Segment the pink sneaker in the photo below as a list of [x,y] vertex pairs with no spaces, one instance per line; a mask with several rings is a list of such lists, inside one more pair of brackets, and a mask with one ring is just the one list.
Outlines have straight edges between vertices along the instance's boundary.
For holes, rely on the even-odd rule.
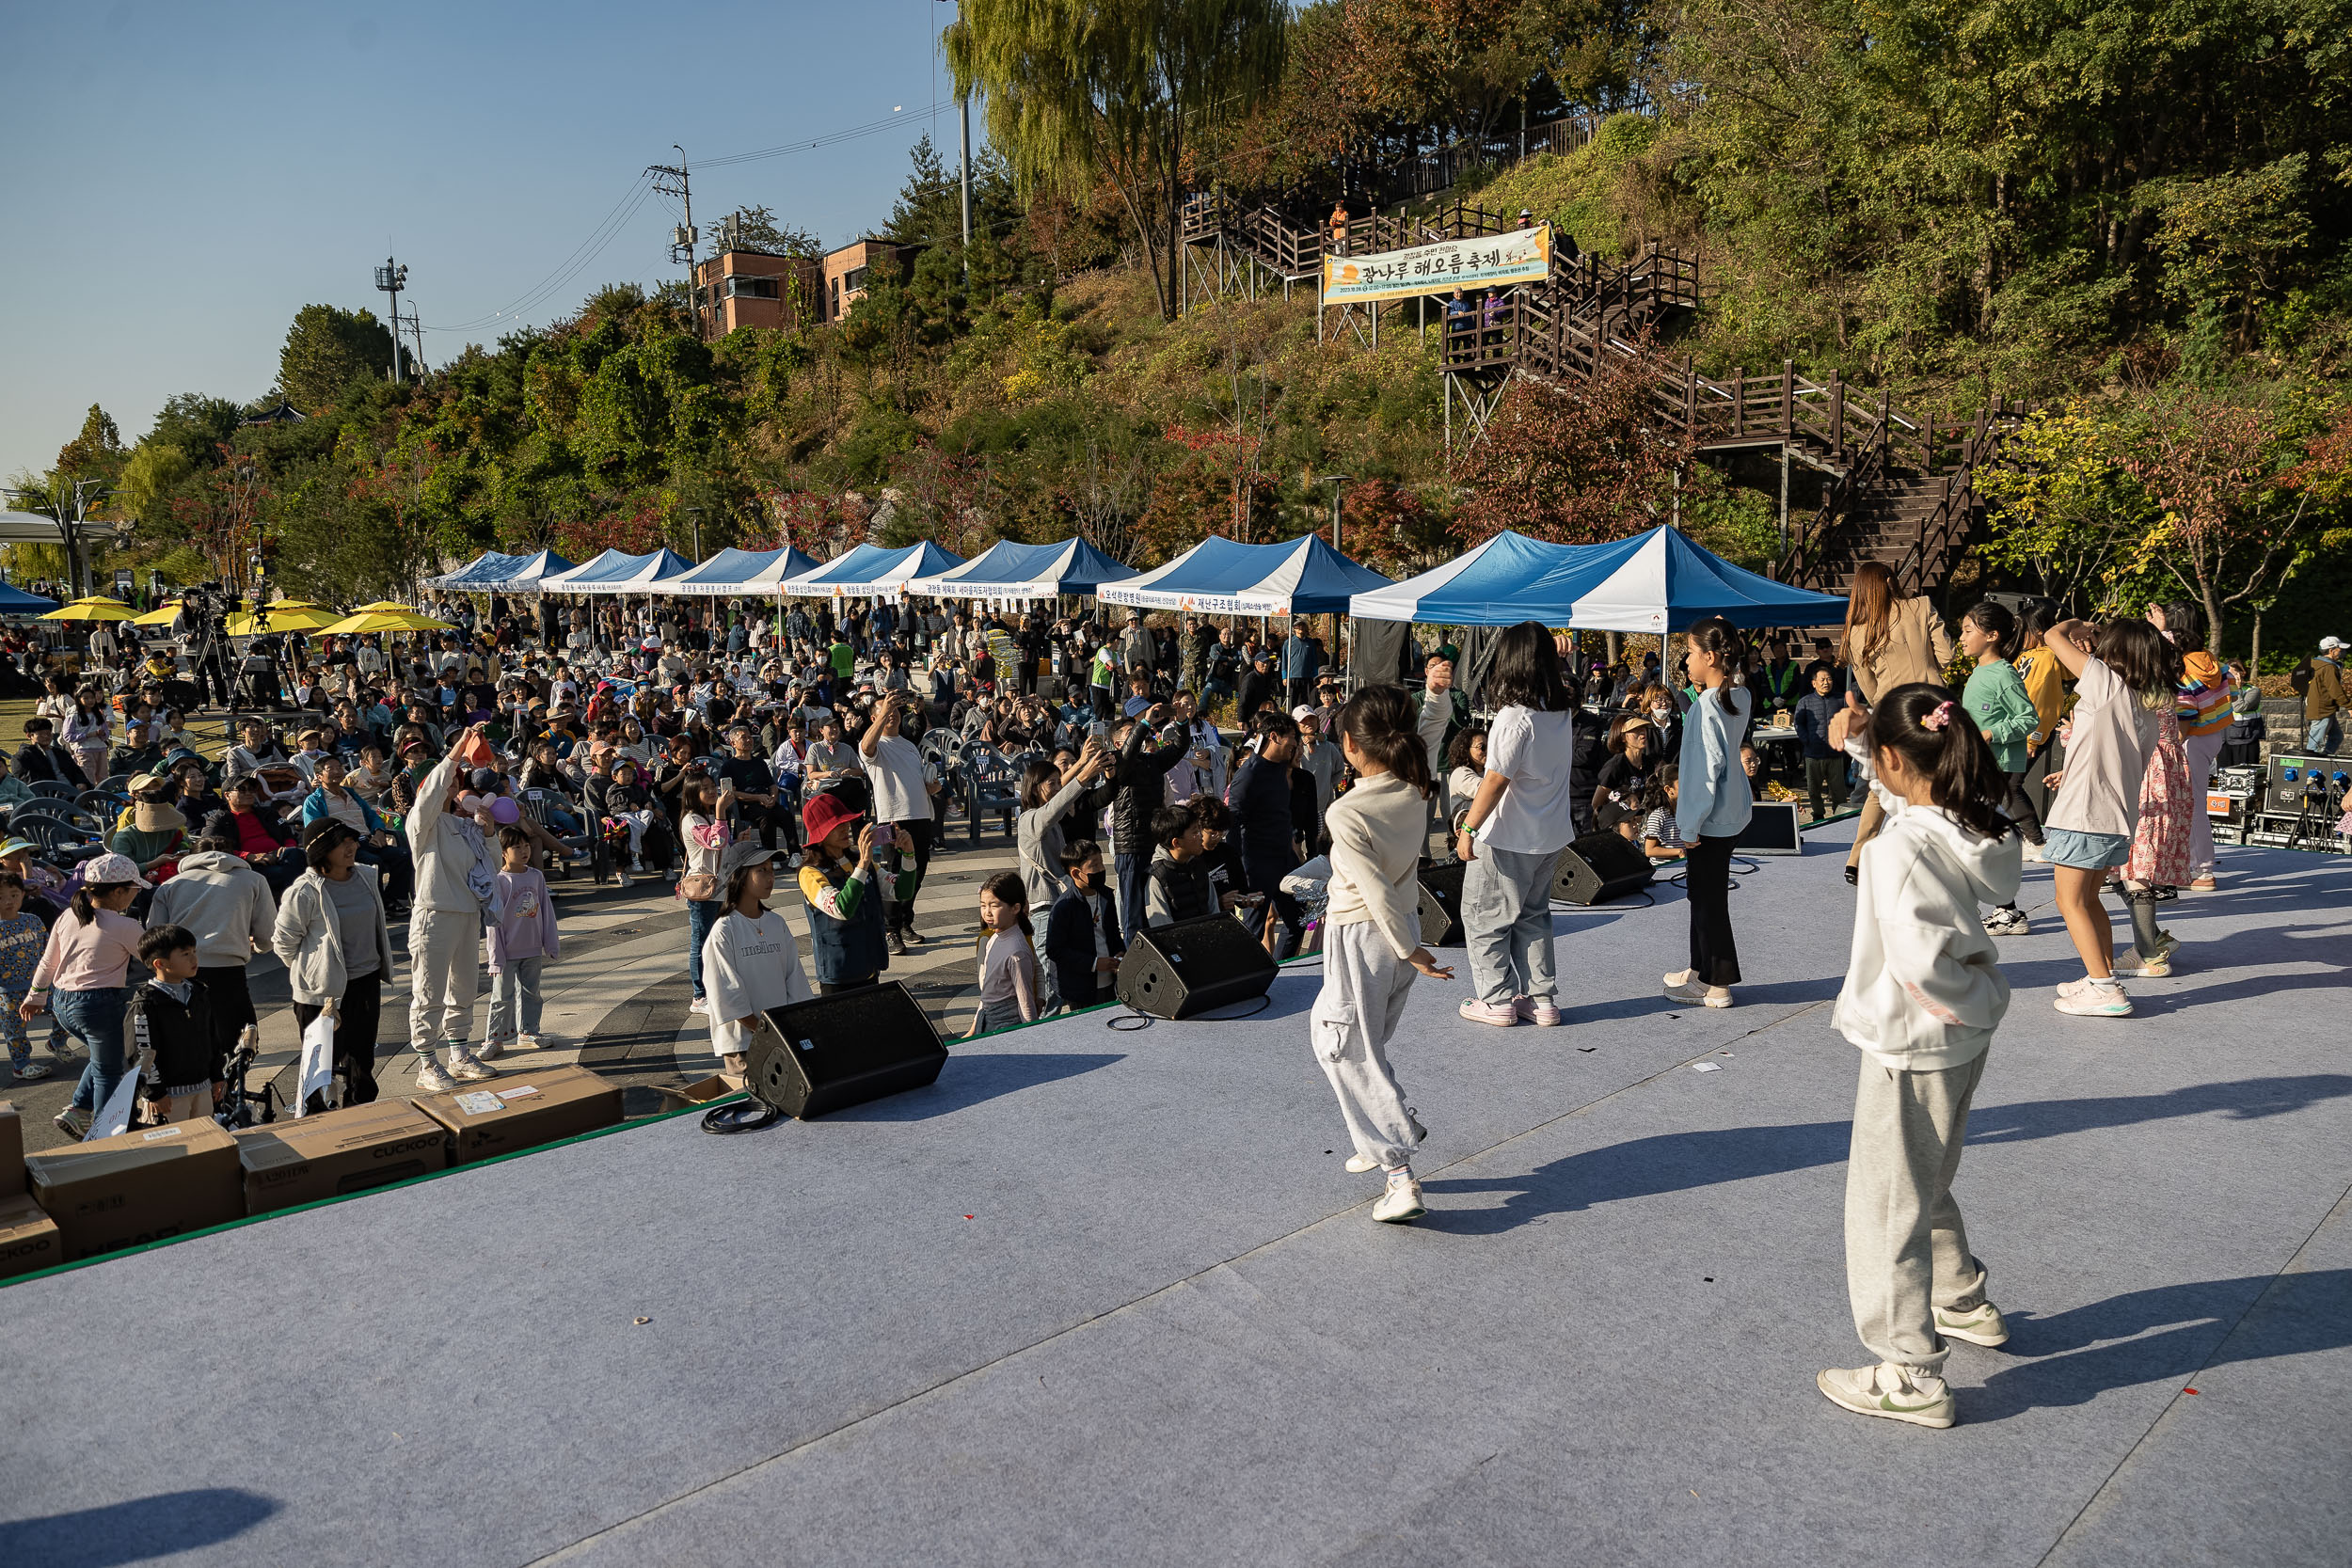
[[1471,997],[1460,1003],[1459,1014],[1465,1020],[1501,1027],[1512,1026],[1518,1021],[1518,1010],[1511,1004],[1487,1004]]
[[1541,1028],[1558,1026],[1562,1021],[1562,1013],[1552,999],[1518,996],[1514,999],[1515,1017]]

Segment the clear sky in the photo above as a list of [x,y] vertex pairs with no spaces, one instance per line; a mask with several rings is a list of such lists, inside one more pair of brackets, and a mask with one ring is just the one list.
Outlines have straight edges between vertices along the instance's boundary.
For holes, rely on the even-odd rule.
[[[540,322],[566,313],[599,284],[683,277],[666,259],[675,204],[652,196],[606,231],[598,226],[636,198],[645,165],[711,159],[790,145],[879,120],[898,122],[829,147],[694,170],[694,213],[707,239],[727,210],[758,205],[837,245],[886,219],[917,135],[932,128],[952,168],[958,131],[936,35],[953,14],[940,0],[622,6],[600,0],[410,0],[392,6],[326,0],[0,0],[0,58],[9,62],[0,117],[0,476],[47,467],[95,402],[135,441],[168,394],[194,391],[249,401],[269,389],[287,326],[305,303],[386,310],[371,274],[389,249],[407,265],[431,365],[507,328],[507,321],[450,332],[523,300],[513,321]],[[610,232],[609,243],[571,277],[538,294],[581,246]]]

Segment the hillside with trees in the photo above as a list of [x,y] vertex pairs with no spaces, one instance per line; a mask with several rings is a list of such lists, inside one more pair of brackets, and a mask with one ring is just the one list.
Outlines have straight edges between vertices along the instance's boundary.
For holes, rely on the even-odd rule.
[[[968,0],[946,51],[983,103],[990,148],[977,165],[974,245],[963,251],[954,174],[925,141],[899,193],[876,192],[877,233],[920,250],[839,323],[700,341],[681,286],[603,288],[564,318],[469,349],[409,385],[389,384],[390,338],[373,314],[310,303],[293,315],[276,385],[176,397],[128,450],[101,412],[37,486],[103,476],[137,526],[128,561],[184,581],[236,570],[257,544],[293,592],[371,598],[477,549],[688,547],[694,517],[705,547],[935,537],[954,549],[1078,532],[1127,560],[1153,562],[1210,532],[1278,540],[1323,526],[1341,472],[1347,548],[1393,572],[1431,565],[1499,525],[1576,538],[1629,533],[1671,514],[1710,546],[1760,568],[1774,555],[1773,504],[1737,466],[1660,458],[1622,389],[1515,383],[1490,439],[1445,450],[1434,345],[1414,330],[1320,341],[1309,287],[1204,300],[1178,280],[1177,203],[1190,190],[1360,192],[1371,171],[1480,149],[1444,194],[1536,216],[1604,258],[1664,244],[1700,258],[1703,306],[1664,351],[1719,373],[1794,363],[1941,417],[2008,400],[2034,409],[1987,487],[2000,507],[1963,587],[2015,585],[2091,609],[2188,594],[2225,612],[2227,651],[2304,652],[2352,597],[2352,0],[2117,0],[2103,6],[1960,0],[1327,0],[1292,13],[1269,0]],[[1513,135],[1571,117],[1589,131],[1570,151],[1509,156]],[[240,414],[284,401],[308,420],[241,426]],[[761,208],[778,249],[806,241]]]

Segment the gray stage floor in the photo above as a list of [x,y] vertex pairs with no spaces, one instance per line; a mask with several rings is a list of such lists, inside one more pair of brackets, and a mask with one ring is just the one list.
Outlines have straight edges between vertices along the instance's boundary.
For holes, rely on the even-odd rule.
[[[935,1088],[818,1122],[723,1140],[676,1119],[24,1284],[0,1293],[11,1327],[0,1354],[0,1560],[11,1563],[2329,1563],[2352,1559],[2352,1073],[2347,1059],[2352,862],[2225,849],[2225,888],[2167,911],[2186,943],[2177,977],[2137,986],[2142,1014],[2124,1022],[2060,1018],[2049,988],[2078,970],[2030,867],[2037,934],[2004,943],[2018,993],[1988,1069],[1958,1190],[2015,1336],[2003,1352],[1957,1347],[1962,1426],[1936,1433],[1841,1413],[1814,1390],[1817,1369],[1862,1362],[1843,1292],[1840,1191],[1856,1053],[1827,1027],[1851,927],[1837,845],[1798,860],[1765,860],[1733,900],[1749,982],[1729,1012],[1671,1008],[1656,987],[1685,941],[1678,893],[1649,908],[1560,911],[1569,1027],[1494,1031],[1454,1017],[1462,988],[1421,983],[1395,1054],[1432,1138],[1421,1164],[1434,1212],[1409,1228],[1375,1226],[1303,1035],[1316,974],[1288,972],[1261,1017],[1114,1033],[1097,1017],[1057,1022],[961,1050]],[[63,1335],[85,1347],[69,1358],[26,1350]]]

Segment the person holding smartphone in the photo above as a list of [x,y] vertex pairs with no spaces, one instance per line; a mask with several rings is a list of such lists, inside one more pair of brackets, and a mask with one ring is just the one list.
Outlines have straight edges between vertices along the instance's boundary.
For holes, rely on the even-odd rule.
[[[920,943],[925,940],[914,928],[914,900],[928,868],[932,845],[934,818],[920,750],[901,733],[905,720],[914,711],[914,700],[909,691],[892,691],[882,698],[857,746],[871,790],[875,826],[883,831],[888,875],[883,883],[887,904],[886,941],[890,951],[903,956],[910,941]],[[913,872],[906,874],[903,857],[912,856]]]

